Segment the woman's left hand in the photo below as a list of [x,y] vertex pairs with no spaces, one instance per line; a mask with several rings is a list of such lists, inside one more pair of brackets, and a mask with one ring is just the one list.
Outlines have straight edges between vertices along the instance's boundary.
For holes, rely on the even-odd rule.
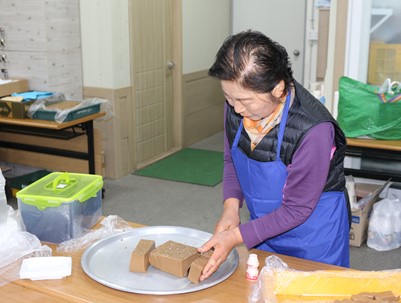
[[201,275],[200,282],[206,279],[219,268],[219,267],[227,258],[232,249],[239,244],[243,243],[242,237],[238,227],[220,232],[213,235],[212,238],[199,248],[198,251],[202,253],[206,252],[214,248],[214,251],[208,262],[204,268]]

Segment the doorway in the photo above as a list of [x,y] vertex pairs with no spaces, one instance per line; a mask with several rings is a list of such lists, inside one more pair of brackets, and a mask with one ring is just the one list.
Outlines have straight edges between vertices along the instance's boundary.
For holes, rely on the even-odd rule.
[[143,167],[180,149],[182,145],[181,132],[182,123],[181,112],[181,38],[181,0],[131,0],[130,5],[130,16],[131,22],[130,26],[131,56],[131,74],[133,93],[132,133],[134,133],[134,144],[133,148],[134,156],[134,170]]

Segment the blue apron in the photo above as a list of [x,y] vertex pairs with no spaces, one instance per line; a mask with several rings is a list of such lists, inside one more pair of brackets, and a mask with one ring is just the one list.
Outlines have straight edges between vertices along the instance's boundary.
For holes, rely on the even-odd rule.
[[[321,196],[314,211],[304,223],[284,233],[268,239],[255,248],[267,251],[341,266],[349,267],[349,227],[345,196],[343,192],[324,192]],[[290,94],[288,94],[279,128],[275,162],[260,162],[249,158],[237,148],[243,126],[242,120],[231,149],[232,157],[241,188],[252,220],[272,212],[280,206],[282,202],[283,189],[288,175],[286,167],[280,158],[280,151],[288,115],[290,100]]]

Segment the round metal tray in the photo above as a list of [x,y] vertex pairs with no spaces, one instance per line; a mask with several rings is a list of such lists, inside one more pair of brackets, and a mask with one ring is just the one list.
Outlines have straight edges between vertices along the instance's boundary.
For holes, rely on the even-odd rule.
[[129,266],[131,254],[141,239],[155,240],[156,247],[170,240],[196,247],[203,245],[212,235],[209,233],[189,228],[172,226],[157,226],[150,227],[136,228],[125,232],[110,236],[98,241],[87,248],[82,256],[81,265],[85,273],[94,280],[108,287],[123,291],[143,294],[162,295],[179,294],[197,291],[211,287],[227,279],[237,269],[239,257],[235,248],[229,255],[227,259],[214,274],[204,281],[197,284],[193,284],[186,278],[179,278],[159,270],[150,266],[147,273],[135,273],[129,271]]

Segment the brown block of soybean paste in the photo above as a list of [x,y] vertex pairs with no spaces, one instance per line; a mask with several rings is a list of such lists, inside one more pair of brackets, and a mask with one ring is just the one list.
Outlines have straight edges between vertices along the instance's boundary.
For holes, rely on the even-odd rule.
[[374,293],[368,292],[363,292],[351,296],[351,300],[355,302],[367,302],[374,301]]
[[159,246],[150,253],[149,260],[150,264],[154,267],[160,270],[176,276],[182,278],[187,276],[189,267],[193,261],[199,257],[200,253],[197,252],[197,248],[179,243],[174,241],[170,240]]
[[392,291],[382,291],[384,292],[379,292],[375,293],[374,298],[375,296],[375,300],[381,300],[385,301],[394,302],[399,301],[399,297],[394,295]]
[[130,266],[130,271],[133,272],[146,272],[150,264],[149,261],[149,256],[151,252],[151,251],[155,249],[155,242],[152,240],[147,240],[141,239],[134,250],[131,255]]
[[204,253],[198,258],[194,261],[192,263],[189,270],[188,278],[192,283],[197,284],[200,282],[199,279],[203,270],[211,256],[213,252],[211,251],[207,251],[209,252]]

